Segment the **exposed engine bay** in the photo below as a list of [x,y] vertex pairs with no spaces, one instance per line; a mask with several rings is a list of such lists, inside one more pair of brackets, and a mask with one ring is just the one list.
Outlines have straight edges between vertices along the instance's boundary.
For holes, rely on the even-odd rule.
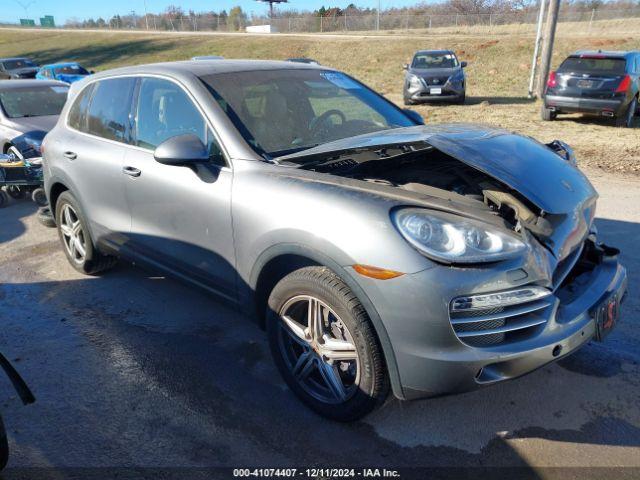
[[516,230],[525,227],[533,233],[543,237],[551,234],[552,229],[543,212],[520,194],[497,180],[475,168],[465,164],[431,146],[423,144],[418,149],[416,145],[404,145],[374,150],[365,149],[329,159],[315,165],[313,169],[319,171],[395,187],[405,190],[427,195],[433,187],[475,199],[482,202],[508,222]]

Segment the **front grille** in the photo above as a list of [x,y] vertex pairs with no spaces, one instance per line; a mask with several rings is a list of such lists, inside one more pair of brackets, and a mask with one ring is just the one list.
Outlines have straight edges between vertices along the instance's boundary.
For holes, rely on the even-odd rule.
[[425,84],[429,86],[442,86],[446,84],[449,78],[450,77],[446,76],[444,77],[438,77],[424,78]]
[[547,309],[553,304],[553,296],[541,299],[509,306],[463,311],[454,311],[450,309],[450,320],[457,337],[467,345],[475,347],[489,347],[523,339],[533,335],[545,326],[548,318]]

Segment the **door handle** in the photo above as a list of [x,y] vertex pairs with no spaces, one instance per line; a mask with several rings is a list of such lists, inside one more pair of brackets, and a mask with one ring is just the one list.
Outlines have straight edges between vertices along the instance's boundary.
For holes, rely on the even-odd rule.
[[67,151],[63,153],[64,156],[70,160],[74,160],[77,158],[77,154],[75,152],[69,151]]
[[141,170],[138,169],[130,166],[127,166],[123,167],[122,172],[127,175],[134,177],[139,177],[141,174]]

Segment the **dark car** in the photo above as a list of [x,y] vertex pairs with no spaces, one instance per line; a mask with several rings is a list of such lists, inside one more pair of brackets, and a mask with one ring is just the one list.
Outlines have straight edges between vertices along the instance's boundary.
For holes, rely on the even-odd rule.
[[27,58],[4,58],[0,60],[0,79],[24,79],[35,78],[39,68],[38,64]]
[[467,65],[466,61],[460,62],[454,52],[449,50],[425,50],[416,52],[410,65],[403,65],[406,70],[403,93],[405,106],[432,100],[453,102],[462,104],[465,100],[465,75],[463,70]]
[[640,67],[640,52],[636,51],[625,52],[617,51],[580,51],[571,55],[561,63],[557,70],[551,72],[548,78],[541,115],[543,120],[554,120],[559,113],[586,113],[615,118],[617,127],[633,127],[634,116],[640,113],[638,104]]
[[9,80],[0,82],[0,153],[6,153],[18,159],[40,157],[40,145],[47,132],[53,128],[66,101],[69,86],[61,82],[49,80]]

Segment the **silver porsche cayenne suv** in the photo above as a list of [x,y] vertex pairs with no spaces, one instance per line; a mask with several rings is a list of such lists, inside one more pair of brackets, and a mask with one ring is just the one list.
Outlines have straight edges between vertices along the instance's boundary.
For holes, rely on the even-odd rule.
[[45,186],[66,257],[74,268],[89,275],[101,274],[121,258],[144,264],[205,289],[243,310],[266,330],[274,360],[291,390],[313,409],[326,417],[344,421],[360,418],[386,399],[389,389],[401,400],[469,390],[518,377],[574,351],[592,339],[602,340],[617,321],[626,286],[626,271],[617,261],[617,250],[599,243],[593,222],[598,194],[576,166],[572,149],[559,140],[547,145],[506,131],[478,125],[425,125],[415,113],[402,110],[350,76],[322,66],[281,62],[227,60],[167,63],[106,71],[74,84],[58,123],[44,141]]

